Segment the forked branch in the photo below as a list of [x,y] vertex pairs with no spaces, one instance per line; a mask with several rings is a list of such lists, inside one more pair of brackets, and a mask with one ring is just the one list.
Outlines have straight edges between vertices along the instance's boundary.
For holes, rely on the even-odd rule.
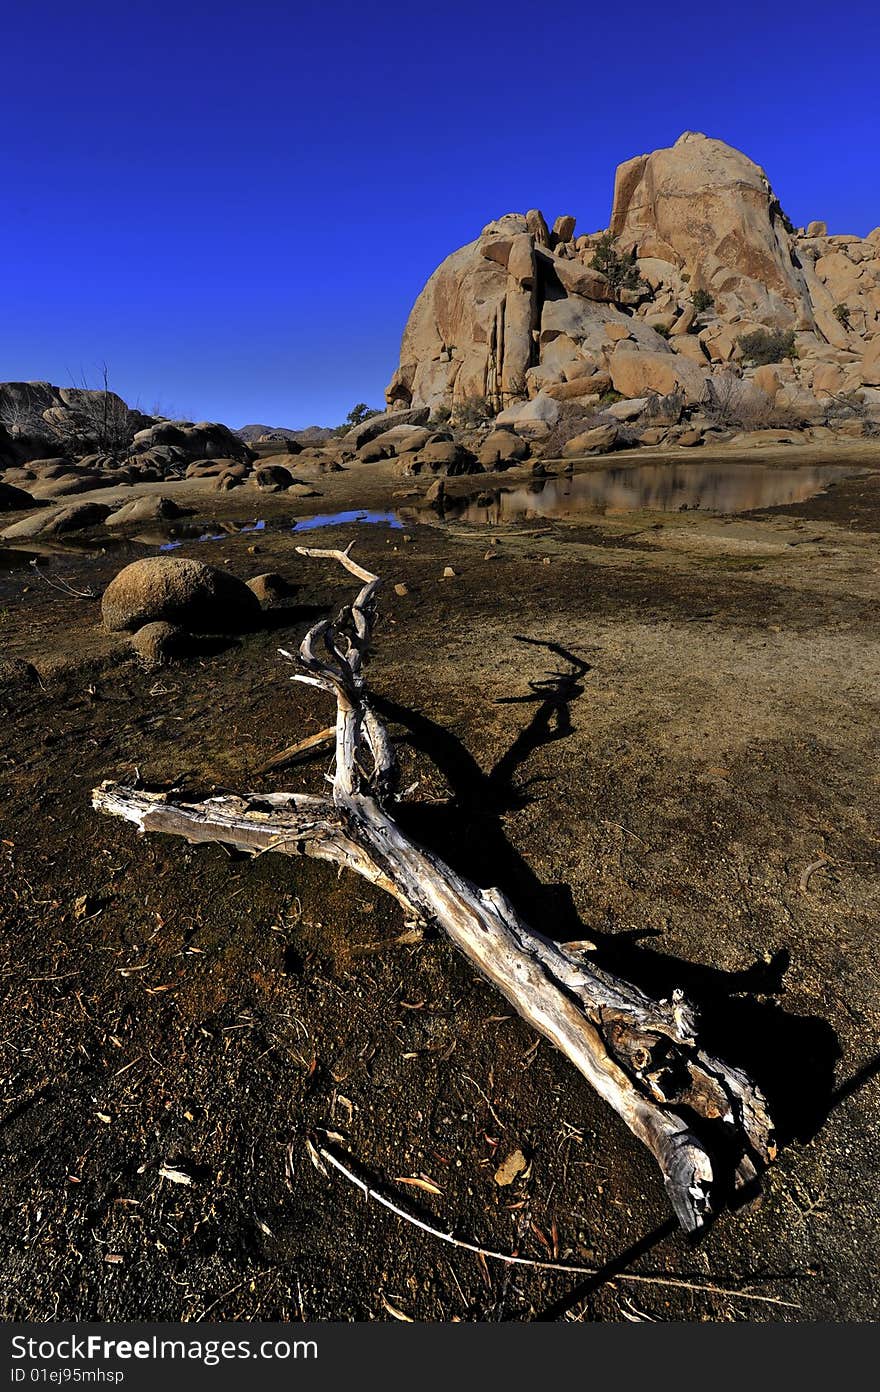
[[353,561],[349,551],[297,548],[303,556],[334,560],[363,583],[355,599],[332,621],[321,621],[310,629],[301,643],[297,679],[332,694],[336,700],[335,767],[330,799],[286,793],[213,798],[197,804],[108,783],[93,791],[95,809],[132,820],[140,829],[181,835],[191,841],[216,841],[258,853],[270,850],[325,859],[352,870],[391,893],[410,916],[438,925],[534,1028],[560,1048],[657,1158],[676,1217],[687,1232],[699,1229],[728,1187],[748,1184],[775,1153],[771,1123],[762,1093],[745,1074],[707,1053],[701,1045],[696,1012],[679,991],[668,1001],[654,1001],[631,983],[566,950],[543,933],[528,926],[499,889],[480,888],[405,835],[388,809],[397,781],[397,763],[387,729],[369,702],[363,671],[375,620],[379,578]]

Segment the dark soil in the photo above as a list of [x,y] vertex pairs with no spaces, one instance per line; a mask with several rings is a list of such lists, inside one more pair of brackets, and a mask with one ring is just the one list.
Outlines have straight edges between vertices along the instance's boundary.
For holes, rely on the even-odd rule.
[[[150,836],[91,812],[89,791],[105,777],[196,789],[320,788],[327,759],[263,779],[260,764],[328,720],[326,697],[294,683],[277,653],[351,591],[337,567],[298,556],[285,533],[212,542],[210,559],[244,577],[275,569],[299,588],[261,632],[152,670],[100,629],[99,602],[55,590],[47,580],[98,594],[127,558],[148,553],[132,541],[94,555],[66,553],[0,576],[2,654],[32,661],[42,680],[0,686],[2,1033],[0,1313],[9,1320],[390,1319],[395,1310],[415,1320],[864,1320],[877,1316],[880,1231],[877,883],[880,869],[880,473],[843,483],[813,502],[746,518],[641,515],[485,531],[423,518],[405,532],[349,527],[303,538],[316,546],[358,542],[358,555],[388,580],[370,679],[398,740],[407,792],[399,814],[413,834],[484,885],[500,885],[544,932],[595,941],[601,960],[662,996],[681,984],[700,1005],[716,1051],[750,1069],[770,1095],[783,1143],[758,1200],[722,1217],[696,1245],[675,1231],[653,1160],[566,1061],[522,1023],[440,935],[413,938],[391,898],[330,868],[269,853],[254,859]],[[307,1139],[327,1127],[352,1168],[410,1212],[492,1249],[598,1268],[598,1277],[572,1277],[484,1262],[417,1231],[309,1161]],[[388,502],[399,482],[377,470],[352,502]],[[495,1169],[518,1147],[530,1166],[509,1188],[495,1183]],[[232,494],[208,505],[229,517],[246,506]],[[626,1273],[688,1284],[623,1281]],[[175,554],[205,556],[189,541]]]

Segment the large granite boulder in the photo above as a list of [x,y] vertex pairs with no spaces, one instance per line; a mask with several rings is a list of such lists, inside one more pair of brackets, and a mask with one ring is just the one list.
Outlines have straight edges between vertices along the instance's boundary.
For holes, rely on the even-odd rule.
[[812,317],[807,286],[792,253],[792,236],[765,172],[737,149],[699,133],[687,131],[670,147],[626,161],[617,169],[610,229],[622,249],[658,241],[670,248],[679,266],[689,269],[693,283],[698,283],[733,307],[759,309],[762,321],[769,317],[782,326],[812,327]]

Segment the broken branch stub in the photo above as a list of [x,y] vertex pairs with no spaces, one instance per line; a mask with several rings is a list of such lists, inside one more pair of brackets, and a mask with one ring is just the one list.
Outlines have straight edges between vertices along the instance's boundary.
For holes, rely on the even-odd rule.
[[349,551],[297,548],[304,556],[333,559],[363,583],[356,597],[333,621],[322,620],[308,631],[300,647],[297,679],[333,695],[336,703],[335,762],[331,798],[286,793],[215,797],[196,803],[106,782],[93,791],[94,808],[132,821],[141,830],[180,835],[192,842],[218,842],[259,854],[268,851],[325,859],[357,873],[396,897],[408,915],[438,925],[534,1028],[554,1043],[651,1151],[660,1167],[672,1207],[686,1232],[700,1229],[725,1187],[747,1185],[775,1154],[771,1122],[762,1093],[745,1074],[708,1054],[702,1046],[695,1011],[679,991],[668,1001],[655,1001],[630,982],[608,972],[527,925],[501,890],[480,888],[403,832],[387,809],[397,783],[397,760],[386,728],[369,701],[362,671],[374,624],[379,578],[353,561]]

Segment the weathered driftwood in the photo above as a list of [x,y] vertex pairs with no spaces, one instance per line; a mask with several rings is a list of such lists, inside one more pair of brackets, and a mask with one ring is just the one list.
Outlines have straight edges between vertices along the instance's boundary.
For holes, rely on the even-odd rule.
[[679,991],[668,1001],[654,1001],[630,983],[599,968],[583,951],[571,952],[525,923],[500,890],[479,888],[404,834],[386,808],[396,792],[397,765],[392,743],[365,690],[363,665],[373,626],[379,579],[355,562],[347,551],[298,548],[302,555],[337,560],[363,584],[356,598],[335,620],[316,623],[301,644],[297,679],[336,697],[335,765],[331,798],[291,793],[215,797],[196,804],[107,782],[93,792],[95,809],[133,821],[141,830],[181,835],[191,842],[219,842],[249,851],[309,855],[349,868],[392,894],[412,918],[439,925],[525,1019],[562,1051],[656,1157],[675,1213],[686,1231],[696,1231],[705,1221],[718,1191],[748,1183],[774,1154],[771,1122],[761,1093],[746,1075],[704,1051],[694,1010]]

